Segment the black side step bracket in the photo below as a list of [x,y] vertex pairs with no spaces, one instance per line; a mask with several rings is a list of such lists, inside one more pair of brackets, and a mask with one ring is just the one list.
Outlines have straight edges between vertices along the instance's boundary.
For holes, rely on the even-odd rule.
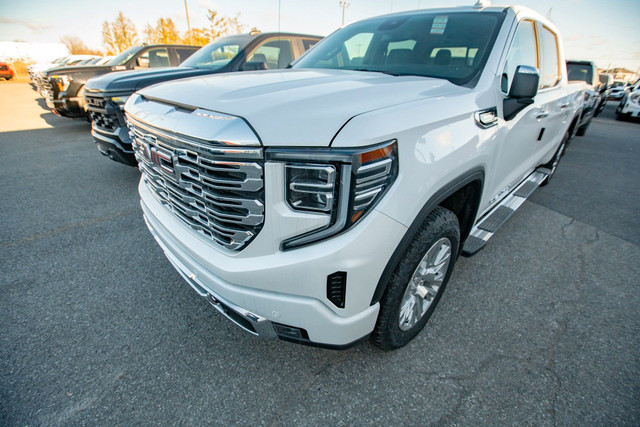
[[515,212],[524,202],[539,186],[544,181],[548,175],[547,170],[540,168],[532,173],[526,178],[509,194],[503,199],[473,227],[463,246],[462,255],[468,257],[474,255],[479,251],[484,248],[487,242],[497,231]]

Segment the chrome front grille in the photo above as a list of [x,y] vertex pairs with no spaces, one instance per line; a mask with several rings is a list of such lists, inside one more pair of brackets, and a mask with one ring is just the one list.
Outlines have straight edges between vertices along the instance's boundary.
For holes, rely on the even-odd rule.
[[42,83],[43,93],[44,91],[43,96],[48,99],[51,100],[53,99],[53,89],[52,85],[48,79],[44,79]]
[[132,144],[144,180],[158,201],[193,229],[229,250],[238,251],[252,241],[261,229],[264,221],[264,165],[262,148],[250,148],[210,144],[182,135],[172,133],[159,129],[128,116]]

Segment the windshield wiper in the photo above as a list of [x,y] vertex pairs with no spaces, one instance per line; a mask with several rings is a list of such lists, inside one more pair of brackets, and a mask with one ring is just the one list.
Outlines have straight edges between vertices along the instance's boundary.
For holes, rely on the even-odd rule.
[[420,74],[411,73],[393,72],[389,71],[372,69],[360,68],[347,68],[347,70],[358,71],[369,72],[373,72],[380,73],[393,76],[407,76],[428,77]]
[[373,69],[359,68],[353,68],[355,69],[348,68],[348,70],[357,71],[368,72],[372,72],[381,73],[394,76],[400,76],[404,74],[390,72],[390,71],[377,70]]

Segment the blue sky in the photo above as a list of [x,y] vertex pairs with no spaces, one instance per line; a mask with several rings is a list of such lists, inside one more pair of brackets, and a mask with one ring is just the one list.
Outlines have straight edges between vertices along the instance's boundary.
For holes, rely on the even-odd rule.
[[[91,47],[101,49],[101,25],[104,20],[112,20],[119,10],[134,21],[140,34],[146,23],[154,23],[159,17],[171,17],[182,32],[187,29],[183,0],[158,0],[152,1],[116,0],[0,0],[0,41],[57,42],[62,35],[77,35]],[[637,72],[640,67],[640,0],[520,0],[515,2],[494,0],[493,4],[518,4],[529,7],[544,15],[549,15],[561,31],[567,58],[594,60],[599,67],[622,66]],[[327,35],[340,26],[342,13],[337,0],[280,0],[280,20],[278,24],[278,0],[187,0],[192,28],[206,25],[206,9],[213,9],[224,15],[232,16],[239,12],[241,21],[249,29],[254,26],[263,31],[275,31],[279,26],[282,31]],[[474,4],[474,0],[350,0],[350,5],[346,10],[346,22],[396,11],[424,8]]]

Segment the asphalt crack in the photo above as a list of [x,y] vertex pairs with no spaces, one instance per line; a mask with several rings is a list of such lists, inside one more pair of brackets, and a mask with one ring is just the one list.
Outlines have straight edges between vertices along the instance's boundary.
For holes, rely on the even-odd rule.
[[137,207],[117,212],[113,214],[103,216],[84,221],[77,222],[60,227],[52,229],[43,233],[36,234],[20,239],[3,243],[0,246],[2,249],[20,245],[34,241],[66,233],[73,230],[94,225],[101,223],[110,221],[114,219],[131,215],[135,213],[139,213],[140,211],[139,207]]

